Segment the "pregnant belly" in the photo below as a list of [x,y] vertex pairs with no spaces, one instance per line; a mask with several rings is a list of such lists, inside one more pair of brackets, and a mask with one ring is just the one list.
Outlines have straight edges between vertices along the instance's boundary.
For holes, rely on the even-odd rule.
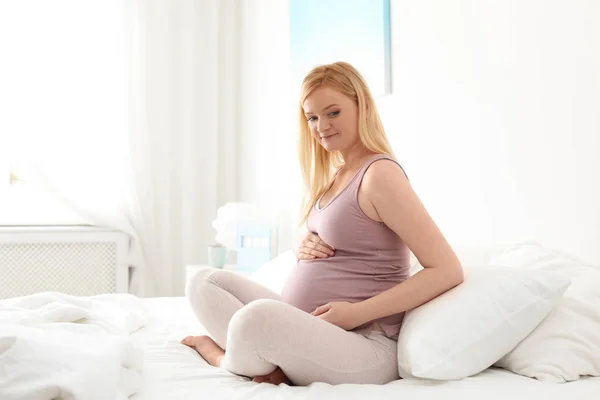
[[282,291],[283,301],[309,313],[318,307],[329,302],[339,301],[358,302],[370,297],[368,288],[372,275],[365,273],[368,268],[358,268],[358,271],[350,269],[344,261],[337,262],[334,258],[321,260],[305,261],[299,261],[289,274]]

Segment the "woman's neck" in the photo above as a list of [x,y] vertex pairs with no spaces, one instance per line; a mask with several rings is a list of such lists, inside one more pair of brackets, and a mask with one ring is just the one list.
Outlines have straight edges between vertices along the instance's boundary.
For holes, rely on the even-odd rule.
[[368,157],[369,158],[377,154],[373,152],[361,145],[361,146],[350,150],[346,152],[341,152],[344,162],[343,168],[348,171],[352,171],[361,167]]

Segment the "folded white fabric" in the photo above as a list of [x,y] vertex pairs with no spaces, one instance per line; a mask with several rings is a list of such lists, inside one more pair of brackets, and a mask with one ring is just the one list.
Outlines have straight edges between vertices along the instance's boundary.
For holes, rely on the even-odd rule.
[[398,339],[398,353],[399,373],[402,378],[415,377],[442,380],[461,379],[478,373],[491,366],[511,350],[533,330],[553,308],[570,283],[569,279],[551,272],[487,267],[465,267],[465,279],[462,284],[406,314]]
[[124,399],[138,392],[141,387],[142,351],[134,346],[128,335],[142,326],[145,320],[145,312],[140,300],[131,295],[115,294],[86,297],[78,297],[57,293],[40,293],[35,295],[0,301],[0,398],[4,400],[20,399],[43,400],[56,398],[93,400],[108,399]]
[[557,250],[544,247],[536,243],[523,243],[510,248],[501,255],[492,259],[490,263],[494,265],[530,270],[535,272],[552,271],[563,275],[571,279],[572,283],[552,311],[535,330],[499,361],[495,365],[509,370],[518,374],[549,382],[557,382],[574,381],[585,375],[600,376],[600,270]]

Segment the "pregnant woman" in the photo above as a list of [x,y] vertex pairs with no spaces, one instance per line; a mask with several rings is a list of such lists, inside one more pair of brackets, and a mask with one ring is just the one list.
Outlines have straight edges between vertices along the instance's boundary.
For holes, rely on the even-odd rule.
[[[307,232],[295,248],[298,261],[289,275],[280,295],[229,271],[207,268],[199,271],[187,285],[186,294],[196,315],[211,336],[188,336],[182,342],[198,351],[208,363],[259,382],[307,385],[313,382],[382,384],[398,379],[397,340],[404,313],[429,301],[462,282],[463,270],[457,257],[413,190],[403,170],[393,155],[371,94],[362,76],[350,64],[339,62],[317,67],[306,76],[302,86],[299,111],[300,117],[299,158],[306,188],[302,223],[306,223]],[[425,268],[409,278],[410,250]]]

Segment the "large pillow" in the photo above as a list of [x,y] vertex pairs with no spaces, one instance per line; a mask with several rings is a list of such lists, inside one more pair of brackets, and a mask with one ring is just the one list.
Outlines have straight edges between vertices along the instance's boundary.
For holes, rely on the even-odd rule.
[[[453,243],[452,248],[459,259],[463,267],[467,268],[470,267],[485,266],[495,256],[503,252],[505,248],[499,247],[480,246],[459,244],[455,245]],[[410,275],[413,275],[423,269],[415,255],[411,251],[410,265],[411,263],[410,271]]]
[[510,352],[497,362],[496,366],[502,367],[518,374],[550,382],[562,382],[576,380],[585,375],[600,376],[600,271],[566,254],[553,249],[543,247],[536,243],[517,245],[491,261],[493,265],[518,268],[541,272],[550,270],[569,277],[572,283],[553,310],[531,334]]
[[465,267],[465,279],[463,283],[423,305],[406,313],[398,338],[398,365],[401,378],[416,377],[440,380],[455,380],[474,375],[489,367],[510,351],[534,329],[549,313],[570,284],[569,278],[550,272],[481,266],[477,267]]
[[252,274],[249,279],[258,283],[266,287],[279,294],[281,294],[286,279],[292,268],[298,261],[295,256],[292,250],[286,250],[263,265]]

